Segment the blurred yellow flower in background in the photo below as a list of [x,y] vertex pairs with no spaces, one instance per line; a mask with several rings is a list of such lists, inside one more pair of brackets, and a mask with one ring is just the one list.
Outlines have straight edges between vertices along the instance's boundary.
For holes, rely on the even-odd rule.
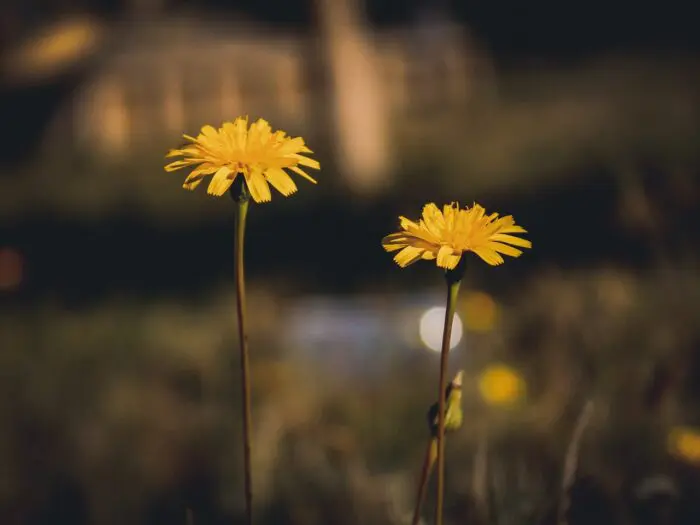
[[97,51],[105,35],[105,28],[96,18],[83,15],[77,15],[64,18],[41,28],[32,36],[15,49],[9,49],[7,54],[3,58],[3,68],[8,77],[16,81],[37,81],[59,73],[85,59]]
[[498,265],[505,262],[501,254],[517,257],[521,255],[522,251],[512,246],[531,248],[532,242],[509,234],[527,232],[520,226],[516,225],[512,216],[499,217],[497,213],[486,215],[484,208],[478,204],[461,209],[457,203],[445,205],[441,211],[435,203],[429,203],[423,209],[422,218],[417,223],[400,216],[400,224],[403,231],[386,236],[382,241],[384,249],[388,252],[399,251],[394,259],[398,266],[405,267],[421,259],[436,260],[437,266],[446,269],[454,269],[465,252],[473,252],[490,265]]
[[503,406],[513,404],[525,395],[525,383],[522,377],[514,370],[502,364],[492,365],[485,369],[480,376],[478,384],[480,394],[485,402],[490,405]]
[[700,431],[685,427],[674,427],[671,431],[668,438],[668,444],[669,452],[691,463],[700,464]]
[[462,302],[461,308],[464,319],[464,324],[468,330],[480,333],[486,333],[492,330],[495,326],[498,319],[498,306],[495,301],[489,294],[483,292],[473,291],[468,293]]
[[165,166],[165,170],[169,172],[190,166],[198,165],[187,177],[183,185],[185,189],[194,190],[206,175],[214,175],[208,187],[208,193],[215,196],[222,196],[231,186],[235,178],[239,173],[244,176],[250,194],[255,202],[267,202],[271,200],[270,184],[283,195],[288,196],[297,191],[297,186],[285,170],[290,170],[312,182],[317,183],[299,166],[320,169],[319,162],[301,154],[312,153],[306,146],[303,137],[289,138],[284,131],[272,131],[268,121],[259,119],[248,127],[248,117],[238,117],[232,122],[226,122],[218,130],[208,125],[203,126],[200,133],[196,138],[183,135],[193,143],[170,151],[165,157],[185,157]]

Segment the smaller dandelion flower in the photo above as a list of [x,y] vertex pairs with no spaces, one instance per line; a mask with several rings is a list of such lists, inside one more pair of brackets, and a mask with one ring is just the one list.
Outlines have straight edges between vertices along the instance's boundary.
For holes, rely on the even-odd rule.
[[231,122],[226,122],[218,129],[208,125],[202,127],[200,133],[196,138],[184,135],[191,143],[180,148],[171,150],[166,157],[184,157],[165,166],[165,170],[169,172],[190,166],[196,166],[186,178],[182,188],[193,190],[199,185],[205,176],[213,175],[208,187],[208,193],[215,196],[222,196],[230,187],[238,174],[242,174],[252,197],[255,202],[267,202],[271,200],[270,184],[283,195],[288,196],[297,191],[296,184],[285,170],[289,170],[305,178],[311,182],[316,183],[300,166],[316,169],[320,169],[319,162],[301,154],[312,153],[301,137],[288,137],[284,131],[272,131],[268,121],[259,119],[248,127],[248,118],[240,117]]
[[401,267],[405,267],[421,259],[435,260],[438,267],[452,270],[456,267],[465,252],[473,252],[490,265],[499,265],[505,262],[501,254],[516,257],[521,255],[522,251],[514,247],[531,248],[531,242],[511,234],[526,233],[525,229],[515,224],[512,216],[499,217],[497,213],[487,215],[484,208],[478,204],[461,209],[457,203],[445,205],[441,211],[435,203],[429,203],[423,209],[422,217],[417,223],[404,217],[399,217],[402,231],[388,235],[381,242],[387,252],[398,251],[394,259]]

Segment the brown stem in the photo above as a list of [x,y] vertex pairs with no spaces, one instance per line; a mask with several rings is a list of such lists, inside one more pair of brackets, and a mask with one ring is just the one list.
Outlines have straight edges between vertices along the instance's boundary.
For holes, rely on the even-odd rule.
[[584,432],[589,424],[593,414],[594,407],[593,403],[590,399],[584,406],[578,418],[567,449],[563,474],[560,498],[557,513],[557,525],[568,525],[567,514],[570,503],[570,493],[576,478],[581,443]]
[[250,400],[250,382],[249,357],[247,340],[246,325],[245,283],[244,278],[244,239],[246,219],[248,208],[248,199],[241,199],[237,201],[236,214],[235,263],[237,313],[240,354],[241,388],[241,407],[243,418],[243,451],[245,486],[246,521],[247,525],[252,525],[253,521],[252,514],[252,479],[251,456],[251,432],[252,422]]
[[456,301],[460,287],[462,270],[458,273],[454,271],[448,271],[447,278],[448,292],[441,352],[438,391],[438,417],[437,440],[437,493],[435,515],[435,525],[442,525],[444,497],[445,445],[445,407],[446,403],[445,396],[446,377],[453,322],[456,306]]
[[428,441],[428,445],[426,449],[425,456],[421,472],[413,517],[412,521],[412,525],[419,525],[421,508],[425,497],[428,480],[437,456],[437,440],[433,437]]

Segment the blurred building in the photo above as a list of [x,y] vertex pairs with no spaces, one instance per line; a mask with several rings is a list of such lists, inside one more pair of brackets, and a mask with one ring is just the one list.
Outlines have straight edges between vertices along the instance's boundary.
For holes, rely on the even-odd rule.
[[318,0],[320,27],[318,36],[269,29],[259,23],[242,19],[222,20],[210,15],[166,15],[137,18],[112,29],[111,42],[67,106],[61,109],[45,142],[60,151],[75,148],[90,152],[99,160],[133,158],[177,144],[182,133],[194,134],[203,123],[217,123],[241,114],[264,117],[291,134],[311,137],[327,137],[340,169],[357,191],[374,189],[394,167],[395,156],[391,146],[396,126],[424,126],[427,119],[452,114],[469,99],[471,80],[486,63],[471,44],[464,29],[446,19],[385,30],[375,30],[364,20],[357,1]]

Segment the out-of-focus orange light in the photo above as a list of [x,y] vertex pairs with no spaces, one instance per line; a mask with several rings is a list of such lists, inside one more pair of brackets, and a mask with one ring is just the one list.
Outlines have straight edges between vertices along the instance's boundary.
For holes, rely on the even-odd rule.
[[693,429],[686,427],[674,427],[669,434],[668,439],[668,448],[670,453],[688,462],[700,465],[700,430]]
[[498,306],[493,298],[487,293],[474,291],[467,294],[462,303],[462,309],[464,322],[468,331],[484,333],[491,331],[494,327],[496,323],[498,315]]
[[44,28],[18,48],[10,52],[6,59],[5,67],[11,75],[15,76],[19,79],[37,79],[44,76],[49,76],[84,58],[96,49],[102,34],[102,29],[97,20],[86,16],[80,16],[63,20]]
[[499,364],[488,366],[480,375],[478,385],[481,396],[487,404],[497,406],[503,406],[512,405],[523,397],[525,393],[525,383],[523,379],[516,371],[505,365]]
[[18,287],[22,281],[23,275],[23,259],[20,253],[16,250],[12,248],[0,248],[0,290],[9,291]]

